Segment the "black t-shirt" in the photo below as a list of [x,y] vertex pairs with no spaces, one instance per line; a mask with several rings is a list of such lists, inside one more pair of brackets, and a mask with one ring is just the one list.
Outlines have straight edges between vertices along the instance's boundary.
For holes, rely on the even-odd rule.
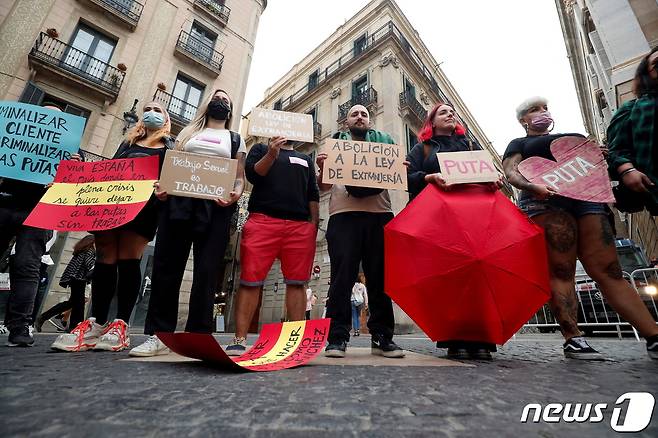
[[164,161],[164,157],[166,152],[169,147],[168,146],[156,148],[147,147],[136,144],[131,144],[128,142],[123,142],[119,147],[112,159],[115,159],[139,158],[157,155],[159,158],[159,171],[161,171]]
[[554,139],[566,136],[573,136],[585,138],[582,134],[574,133],[567,133],[563,134],[553,134],[534,136],[528,136],[512,140],[509,144],[503,156],[503,160],[504,160],[517,153],[521,154],[523,159],[536,156],[556,161],[550,151],[550,146]]
[[310,217],[309,202],[319,202],[319,193],[314,165],[309,156],[293,150],[281,149],[278,156],[266,176],[259,175],[254,168],[257,162],[266,155],[268,148],[266,144],[256,144],[250,150],[245,162],[245,173],[248,181],[254,185],[251,193],[248,208],[250,213],[260,213],[281,219],[308,221]]

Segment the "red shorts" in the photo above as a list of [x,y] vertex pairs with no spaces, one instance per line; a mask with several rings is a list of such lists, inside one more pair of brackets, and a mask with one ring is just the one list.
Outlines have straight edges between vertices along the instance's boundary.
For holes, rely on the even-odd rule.
[[241,284],[247,286],[262,286],[275,259],[279,258],[285,284],[302,285],[310,279],[310,273],[315,255],[317,230],[314,224],[309,222],[278,219],[259,213],[252,213],[243,227],[243,233],[240,246],[241,254]]

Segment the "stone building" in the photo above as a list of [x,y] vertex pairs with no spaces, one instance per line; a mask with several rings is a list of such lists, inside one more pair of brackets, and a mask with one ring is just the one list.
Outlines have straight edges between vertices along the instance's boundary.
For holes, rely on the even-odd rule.
[[[587,131],[604,143],[607,127],[616,109],[623,103],[635,97],[632,91],[632,81],[636,68],[642,57],[658,44],[658,2],[654,0],[555,0],[565,40],[584,123]],[[617,231],[619,235],[631,238],[643,246],[650,258],[658,257],[658,223],[647,212],[630,215],[619,213]]]
[[[501,160],[484,133],[444,74],[413,26],[393,0],[373,0],[347,21],[308,55],[292,66],[291,70],[269,87],[259,107],[311,114],[314,120],[315,143],[311,144],[295,144],[297,149],[314,157],[333,134],[342,128],[349,108],[355,104],[362,104],[369,109],[373,127],[391,134],[398,143],[406,146],[407,151],[417,143],[416,135],[427,113],[436,102],[448,102],[452,104],[473,139],[491,153],[498,168],[502,168]],[[311,277],[310,286],[320,298],[312,316],[319,317],[323,309],[322,303],[327,294],[330,271],[330,263],[324,235],[328,220],[328,192],[321,196],[320,212],[321,220],[314,265],[320,270]],[[278,262],[275,262],[264,287],[260,316],[260,323],[277,322],[284,318],[284,286]],[[396,320],[400,332],[415,330],[412,321],[396,306]],[[396,214],[409,202],[407,192],[390,192]],[[249,147],[259,139],[246,136],[246,122],[242,130]]]
[[[200,101],[216,88],[225,89],[232,98],[236,115],[241,112],[260,17],[267,5],[266,0],[4,0],[0,4],[0,99],[28,102],[34,104],[55,103],[65,111],[85,117],[86,125],[81,145],[88,160],[113,156],[127,128],[141,111],[141,106],[152,100],[160,101],[168,110],[172,118],[174,135],[193,117]],[[50,291],[44,303],[46,307],[65,299],[68,294],[58,286],[58,280],[71,256],[72,245],[81,237],[80,232],[61,235],[51,252],[55,261]],[[182,292],[190,292],[191,274],[189,263],[182,287]],[[152,257],[152,247],[148,247],[142,263],[145,276]],[[143,323],[144,301],[133,318],[133,325]],[[235,117],[231,129],[238,130],[239,117]],[[182,302],[187,303],[187,294],[183,293]]]

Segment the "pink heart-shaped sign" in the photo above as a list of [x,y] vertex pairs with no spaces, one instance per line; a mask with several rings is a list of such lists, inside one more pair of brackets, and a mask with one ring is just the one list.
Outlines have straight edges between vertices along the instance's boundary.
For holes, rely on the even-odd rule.
[[544,185],[556,189],[560,196],[585,201],[604,203],[610,203],[615,201],[607,171],[607,164],[597,143],[580,137],[566,136],[554,140],[550,145],[551,152],[557,161],[553,161],[540,157],[531,157],[520,162],[518,168],[521,174],[532,183]]

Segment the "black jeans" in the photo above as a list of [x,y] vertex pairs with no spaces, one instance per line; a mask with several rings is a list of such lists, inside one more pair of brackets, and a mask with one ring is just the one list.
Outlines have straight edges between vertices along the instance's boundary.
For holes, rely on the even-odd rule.
[[361,262],[366,281],[370,314],[367,325],[371,334],[382,335],[389,339],[393,338],[394,320],[392,301],[384,292],[384,227],[393,217],[392,213],[345,212],[332,215],[329,220],[326,235],[331,263],[331,282],[328,294],[327,315],[331,320],[328,343],[337,343],[349,340],[349,333],[352,323],[351,294],[353,286],[357,279]]
[[71,279],[69,286],[72,291],[68,300],[57,304],[41,314],[41,319],[45,321],[70,309],[71,309],[71,314],[69,320],[69,331],[76,327],[84,318],[85,294],[86,280],[81,280]]
[[151,335],[159,331],[174,333],[177,323],[180,288],[191,245],[194,257],[192,283],[186,332],[209,333],[214,332],[213,310],[220,266],[223,260],[229,236],[229,228],[232,209],[213,206],[210,222],[200,229],[194,216],[187,220],[172,220],[168,211],[169,205],[165,204],[165,208],[161,211],[155,245],[150,300],[145,325],[145,333]]
[[0,207],[0,248],[7,248],[12,238],[16,236],[16,252],[10,264],[10,281],[11,287],[5,317],[5,324],[10,330],[19,328],[30,324],[35,299],[39,285],[41,258],[46,250],[46,243],[52,235],[52,231],[35,228],[22,225],[30,211],[13,209],[6,207]]

